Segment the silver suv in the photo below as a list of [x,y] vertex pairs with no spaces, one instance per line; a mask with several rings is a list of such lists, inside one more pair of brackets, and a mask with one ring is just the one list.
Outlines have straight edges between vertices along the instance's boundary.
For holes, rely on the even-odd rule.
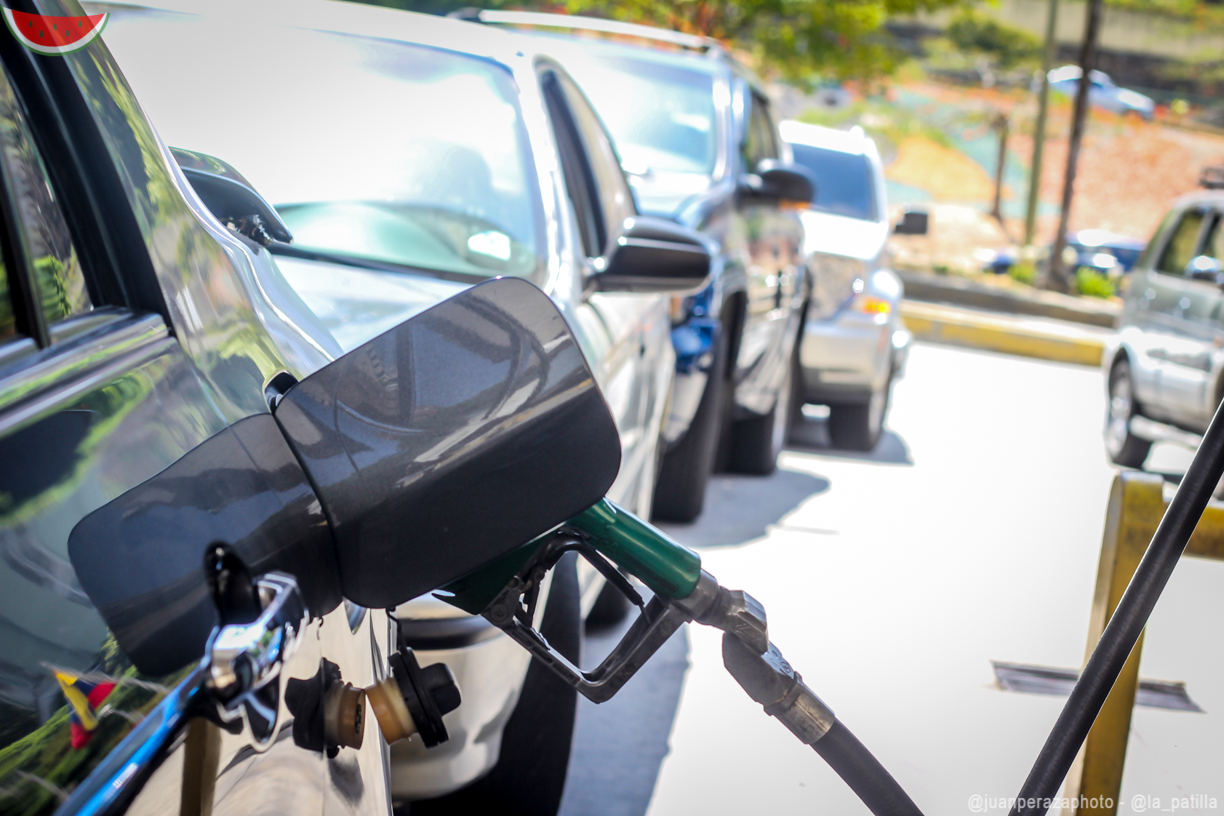
[[798,353],[802,376],[802,402],[829,405],[829,433],[835,447],[857,450],[874,450],[882,431],[892,381],[902,374],[911,339],[899,313],[904,284],[889,268],[887,243],[890,230],[882,165],[875,143],[859,128],[843,131],[789,121],[780,124],[781,136],[789,143],[795,162],[807,168],[817,179],[817,192],[810,208],[802,213],[805,235],[804,252],[814,283],[806,314]]
[[1198,435],[1204,432],[1224,393],[1224,192],[1192,193],[1176,201],[1132,271],[1118,332],[1102,357],[1108,392],[1108,403],[1105,436],[1107,454],[1115,464],[1141,468],[1154,441],[1168,441],[1197,446]]

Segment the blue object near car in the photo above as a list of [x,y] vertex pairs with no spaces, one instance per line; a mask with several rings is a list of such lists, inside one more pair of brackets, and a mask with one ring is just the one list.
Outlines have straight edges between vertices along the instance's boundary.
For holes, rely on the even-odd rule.
[[[1098,70],[1091,70],[1089,74],[1089,101],[1091,105],[1120,114],[1136,113],[1146,120],[1152,120],[1156,103],[1149,97],[1139,92],[1117,86],[1110,76]],[[1079,81],[1082,75],[1082,69],[1075,65],[1067,65],[1050,71],[1048,75],[1050,87],[1069,96],[1074,96],[1077,91]]]

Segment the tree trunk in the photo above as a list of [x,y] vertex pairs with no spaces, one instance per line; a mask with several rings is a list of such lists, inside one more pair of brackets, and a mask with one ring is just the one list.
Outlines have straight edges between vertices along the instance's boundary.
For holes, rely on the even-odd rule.
[[1063,292],[1071,292],[1071,281],[1070,272],[1063,262],[1062,255],[1066,245],[1066,236],[1073,199],[1073,194],[1079,151],[1082,140],[1089,100],[1090,74],[1096,62],[1096,45],[1102,12],[1103,0],[1088,0],[1085,31],[1080,56],[1081,76],[1077,86],[1072,130],[1070,140],[1059,224],[1044,283],[1045,287]]

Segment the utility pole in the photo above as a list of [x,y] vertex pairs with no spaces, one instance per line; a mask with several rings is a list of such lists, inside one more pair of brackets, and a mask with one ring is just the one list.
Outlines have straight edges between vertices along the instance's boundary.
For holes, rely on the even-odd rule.
[[1081,76],[1077,86],[1072,130],[1070,139],[1059,224],[1046,276],[1045,287],[1064,292],[1071,291],[1070,276],[1063,263],[1062,254],[1066,246],[1066,233],[1072,204],[1074,183],[1077,169],[1078,156],[1083,134],[1089,98],[1090,72],[1095,64],[1096,50],[1103,0],[1089,0],[1087,7],[1087,16],[1083,41],[1080,53]]
[[1049,89],[1048,75],[1052,67],[1056,52],[1056,40],[1055,40],[1058,0],[1049,0],[1049,6],[1046,30],[1045,49],[1043,54],[1037,116],[1035,128],[1025,225],[1024,242],[1025,246],[1031,246],[1035,240],[1036,224],[1043,164],[1044,143],[1047,124]]
[[1006,155],[1010,122],[1007,114],[1000,110],[996,114],[992,123],[998,137],[998,151],[995,178],[995,185],[993,207],[991,213],[1006,233],[1003,214],[1001,210],[1002,194],[1005,173]]

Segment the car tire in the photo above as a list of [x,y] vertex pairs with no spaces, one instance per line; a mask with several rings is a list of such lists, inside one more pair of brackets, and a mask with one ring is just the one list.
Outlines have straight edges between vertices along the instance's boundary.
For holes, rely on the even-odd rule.
[[879,441],[890,398],[892,379],[891,372],[883,387],[873,392],[867,403],[829,405],[828,430],[832,446],[839,449],[866,452],[874,450]]
[[715,355],[707,384],[690,427],[676,446],[664,454],[655,490],[651,519],[685,523],[693,521],[703,510],[706,488],[713,468],[721,427],[726,379],[728,339],[725,328],[719,332]]
[[1124,356],[1116,362],[1110,372],[1107,399],[1107,411],[1105,429],[1105,446],[1108,457],[1116,465],[1135,468],[1141,468],[1146,460],[1153,442],[1135,437],[1129,430],[1129,422],[1138,412],[1138,404],[1134,397],[1134,383],[1129,362]]
[[729,467],[732,472],[754,475],[770,475],[776,470],[778,458],[785,444],[794,412],[795,377],[795,353],[793,353],[777,395],[773,409],[766,415],[736,422],[733,426]]
[[[532,660],[515,708],[503,732],[498,762],[486,776],[448,796],[412,803],[409,811],[412,816],[428,816],[459,813],[497,813],[501,816],[552,816],[558,812],[564,790],[577,716],[577,692],[538,660]],[[580,596],[575,553],[569,553],[556,565],[540,632],[554,649],[576,665],[580,665],[582,637]]]

